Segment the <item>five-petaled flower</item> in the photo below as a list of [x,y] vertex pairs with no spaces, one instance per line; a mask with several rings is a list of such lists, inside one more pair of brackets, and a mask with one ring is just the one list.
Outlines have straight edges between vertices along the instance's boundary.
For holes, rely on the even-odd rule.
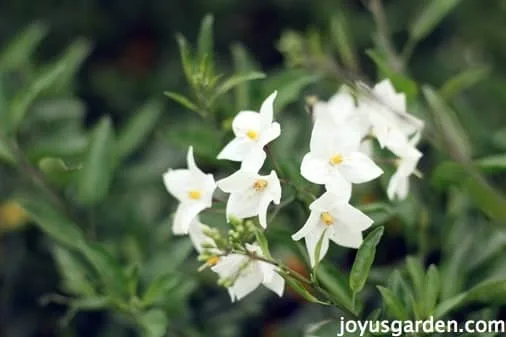
[[[329,245],[329,239],[341,246],[352,248],[358,248],[362,242],[362,232],[373,224],[373,220],[359,210],[350,205],[347,200],[337,196],[329,192],[326,192],[310,205],[310,215],[303,227],[296,233],[292,235],[292,240],[299,240],[305,238],[307,250],[310,258],[310,262],[313,267],[326,255]],[[322,240],[320,251],[316,252],[317,245],[320,239]],[[315,260],[318,255],[319,261]]]
[[361,138],[359,133],[353,129],[334,130],[332,124],[328,124],[318,120],[313,129],[310,144],[310,152],[305,155],[301,164],[301,173],[304,178],[316,184],[324,184],[329,191],[338,194],[349,194],[351,189],[351,184],[357,184],[371,181],[379,176],[384,172],[369,157],[360,151]]
[[225,283],[229,283],[228,291],[233,302],[236,300],[240,300],[247,295],[252,292],[261,284],[274,292],[279,296],[282,296],[284,289],[284,279],[278,274],[276,266],[267,262],[254,258],[257,257],[263,257],[260,247],[255,244],[246,244],[247,252],[255,257],[234,253],[221,257],[211,269],[216,272]]
[[173,232],[178,235],[187,234],[191,223],[201,211],[212,206],[212,198],[216,185],[214,178],[212,174],[206,174],[199,169],[195,162],[193,154],[193,149],[190,145],[187,155],[187,169],[169,169],[163,176],[163,180],[168,192],[172,194],[179,202],[173,221]]
[[235,138],[226,145],[216,158],[221,159],[225,159],[242,162],[242,167],[256,171],[263,165],[266,155],[263,149],[265,145],[277,138],[280,134],[280,127],[279,123],[273,121],[273,106],[277,93],[276,91],[269,95],[262,104],[259,112],[251,111],[247,110],[239,112],[233,121],[232,126]]
[[270,203],[279,204],[282,192],[280,182],[275,171],[271,171],[269,175],[265,176],[243,169],[241,169],[230,176],[218,181],[217,184],[223,191],[230,194],[226,208],[227,219],[233,216],[240,219],[251,217],[258,215],[260,224],[263,228],[267,228],[267,210]]

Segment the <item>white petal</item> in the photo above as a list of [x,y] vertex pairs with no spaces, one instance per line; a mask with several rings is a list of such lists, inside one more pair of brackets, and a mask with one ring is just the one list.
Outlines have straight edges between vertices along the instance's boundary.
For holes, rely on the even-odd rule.
[[319,198],[313,201],[309,206],[310,210],[316,210],[322,212],[328,211],[333,208],[337,205],[346,204],[350,199],[352,193],[344,194],[336,194],[331,191],[327,191],[322,194]]
[[232,127],[234,134],[238,137],[246,137],[246,133],[250,130],[257,132],[261,132],[262,117],[259,113],[252,111],[240,111],[234,119],[232,123]]
[[340,173],[349,181],[356,184],[367,182],[372,180],[380,176],[384,171],[379,167],[368,157],[362,153],[358,152],[353,152],[346,156],[342,163],[338,167]]
[[241,275],[234,283],[230,288],[231,290],[238,300],[240,300],[250,293],[254,291],[262,282],[262,274],[258,270],[254,270],[250,271],[250,267],[254,264],[250,264],[245,270],[241,272]]
[[228,278],[233,277],[242,265],[248,261],[248,258],[245,256],[237,254],[231,254],[220,258],[217,264],[211,268],[214,272],[218,274],[221,278]]
[[267,288],[271,290],[279,296],[281,297],[283,294],[285,282],[284,278],[280,276],[277,272],[275,272],[272,278],[269,282],[263,282],[263,285],[267,287]]
[[311,267],[314,267],[316,263],[316,247],[323,234],[323,236],[319,258],[318,262],[322,260],[326,254],[328,250],[329,246],[329,235],[328,231],[324,231],[325,227],[319,226],[317,230],[310,234],[305,237],[305,240],[308,253],[310,259],[310,263]]
[[201,201],[207,205],[207,207],[211,207],[212,205],[212,198],[217,185],[212,174],[206,174],[203,178],[203,183],[202,181],[201,189],[203,193],[201,200]]
[[353,248],[359,248],[363,240],[361,231],[353,231],[345,226],[336,226],[331,234],[330,239],[337,244],[344,247]]
[[203,250],[202,246],[204,243],[213,244],[213,240],[206,236],[203,231],[204,225],[199,221],[198,216],[194,218],[194,219],[190,224],[188,233],[194,247],[199,253]]
[[200,212],[206,208],[205,204],[198,202],[194,202],[190,203],[180,203],[177,208],[174,216],[173,225],[173,233],[176,235],[181,235],[188,234],[190,224]]
[[259,112],[263,119],[264,123],[271,123],[273,120],[273,109],[274,101],[277,95],[277,91],[274,91],[271,95],[266,98],[262,104]]
[[195,161],[193,152],[193,148],[194,147],[190,146],[187,153],[187,163],[188,169],[192,172],[202,172],[197,166]]
[[218,187],[225,192],[230,193],[244,190],[252,186],[254,182],[258,175],[244,170],[239,170],[227,177],[222,179],[217,182]]
[[276,273],[275,271],[276,267],[273,265],[269,263],[262,261],[256,261],[257,265],[262,273],[263,277],[263,283],[272,281],[273,278]]
[[261,194],[257,192],[252,189],[250,194],[250,190],[243,192],[236,192],[231,194],[227,202],[226,211],[228,221],[232,217],[242,219],[258,215],[260,201],[261,199]]
[[328,177],[328,163],[321,158],[314,155],[311,152],[306,154],[303,158],[300,169],[301,175],[307,180],[313,183],[318,184],[326,184]]
[[395,92],[395,89],[389,79],[385,79],[374,86],[373,91],[376,96],[389,108],[396,110],[396,112],[404,112],[406,108],[406,98],[404,94]]
[[163,178],[164,184],[169,193],[170,193],[176,198],[180,201],[186,200],[188,191],[188,186],[193,180],[192,175],[189,170],[185,169],[178,169],[174,170],[169,170],[163,174]]
[[282,193],[282,191],[280,181],[277,175],[276,171],[272,170],[268,177],[267,176],[268,184],[266,191],[272,198],[272,199],[275,204],[279,204],[281,199]]
[[373,220],[366,215],[362,212],[349,204],[342,204],[335,208],[332,213],[339,221],[339,223],[343,224],[348,228],[353,231],[362,231],[368,228],[373,224]]
[[234,161],[242,161],[251,151],[255,146],[254,142],[247,138],[235,138],[227,144],[218,155],[217,158],[221,160],[224,159]]
[[327,190],[336,196],[340,198],[345,199],[349,196],[351,196],[352,187],[350,182],[344,178],[342,174],[339,171],[335,170],[328,176],[325,186]]
[[407,196],[409,191],[409,176],[402,175],[397,171],[391,178],[388,184],[387,191],[387,195],[390,200],[394,200],[396,197],[400,200],[404,200]]
[[248,153],[244,158],[241,164],[241,170],[245,170],[250,172],[257,173],[264,164],[266,158],[266,154],[262,147],[256,146],[250,149]]
[[302,228],[299,231],[292,235],[292,240],[297,241],[315,231],[320,220],[320,212],[318,212],[312,211],[309,216]]
[[265,229],[267,228],[267,212],[269,204],[273,201],[269,195],[264,195],[261,199],[258,206],[258,212],[259,222],[261,226]]
[[273,140],[279,137],[281,132],[280,128],[280,124],[276,122],[275,122],[271,124],[270,124],[265,131],[263,130],[259,131],[261,132],[261,138],[259,141],[259,145],[262,147],[269,143]]

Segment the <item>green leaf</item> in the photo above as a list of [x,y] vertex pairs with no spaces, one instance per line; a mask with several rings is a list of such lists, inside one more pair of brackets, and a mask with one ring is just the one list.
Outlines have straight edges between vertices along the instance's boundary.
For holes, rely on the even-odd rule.
[[53,255],[58,267],[59,271],[62,275],[63,283],[62,285],[65,291],[67,291],[75,295],[79,295],[88,297],[96,295],[96,291],[89,278],[91,273],[87,265],[74,253],[62,247],[55,245],[52,250]]
[[342,61],[345,66],[352,70],[358,70],[358,66],[357,59],[352,42],[350,39],[351,34],[350,34],[347,21],[346,16],[341,13],[331,19],[331,33],[337,50],[340,55]]
[[485,281],[472,288],[468,291],[457,295],[439,304],[434,313],[434,318],[439,318],[465,304],[474,302],[485,303],[489,305],[495,304],[502,305],[506,302],[506,280],[495,280],[493,281]]
[[135,115],[131,117],[125,126],[119,131],[117,141],[118,151],[118,156],[123,158],[128,156],[136,150],[148,136],[155,126],[158,120],[162,107],[159,101],[151,100],[153,101],[149,101],[136,111]]
[[437,92],[428,86],[423,86],[422,90],[426,100],[429,105],[433,121],[436,127],[438,136],[440,136],[447,151],[457,157],[463,159],[470,158],[472,149],[470,141],[463,127],[460,122],[456,113],[451,109]]
[[165,95],[181,105],[186,108],[195,112],[200,113],[198,106],[189,99],[186,97],[180,94],[166,91],[164,94]]
[[255,235],[258,243],[262,251],[263,255],[267,258],[272,258],[271,254],[270,253],[268,242],[263,230],[262,230],[258,228],[258,229],[255,230]]
[[436,266],[431,265],[428,270],[427,274],[425,275],[424,288],[425,286],[423,299],[424,303],[424,307],[425,317],[429,317],[432,315],[437,303],[441,288],[440,283],[440,278],[438,270]]
[[376,228],[371,232],[370,232],[364,240],[356,255],[355,260],[350,273],[349,281],[350,289],[356,294],[362,290],[365,284],[372,265],[373,263],[376,251],[376,247],[379,243],[385,229],[381,226]]
[[352,310],[352,297],[347,283],[347,279],[346,275],[344,275],[337,269],[326,263],[322,263],[318,269],[317,273],[317,277],[320,282],[334,297],[341,305],[349,310]]
[[199,121],[193,122],[186,122],[183,124],[172,125],[169,132],[165,132],[168,141],[171,145],[180,147],[183,150],[187,150],[189,145],[193,146],[196,155],[205,157],[208,160],[216,160],[216,155],[220,150],[222,142],[221,133],[218,131]]
[[490,68],[484,66],[465,70],[457,75],[447,80],[443,85],[439,91],[440,94],[443,99],[447,100],[451,99],[463,91],[471,87],[477,83],[483,80],[488,76],[490,72]]
[[286,281],[291,288],[301,296],[308,301],[312,303],[326,304],[318,299],[307,290],[304,285],[300,283],[301,282],[294,278],[289,274],[285,273],[282,273]]
[[259,72],[251,72],[246,74],[237,74],[230,77],[221,83],[216,89],[213,96],[211,97],[210,101],[213,101],[235,87],[247,81],[266,78],[266,74]]
[[41,171],[54,183],[61,185],[66,185],[70,182],[75,178],[76,174],[79,170],[79,167],[69,167],[62,159],[58,158],[49,157],[45,157],[39,161],[38,165]]
[[151,283],[143,295],[141,301],[142,305],[146,306],[150,306],[158,303],[163,302],[169,299],[170,292],[175,289],[180,282],[180,278],[172,274],[166,274],[158,277]]
[[[253,62],[247,52],[245,48],[242,44],[232,44],[231,50],[234,66],[235,73],[248,73],[256,70]],[[240,111],[248,108],[250,104],[250,86],[248,81],[243,82],[235,87],[235,110]]]
[[417,298],[421,298],[423,295],[423,291],[425,286],[424,283],[424,269],[422,264],[417,258],[413,257],[407,257],[406,262],[406,267],[411,279]]
[[34,51],[41,41],[47,34],[48,30],[46,25],[40,22],[35,22],[26,28],[5,47],[0,54],[0,72],[9,71],[18,68],[27,63],[29,59],[34,53]]
[[113,171],[116,165],[116,159],[114,151],[115,145],[114,133],[112,123],[108,117],[104,117],[97,125],[93,131],[88,147],[88,151],[84,160],[82,169],[80,170],[77,182],[77,194],[80,201],[86,205],[95,204],[101,201],[107,194],[113,175]]
[[168,318],[166,314],[161,310],[157,309],[153,309],[142,314],[139,319],[139,323],[144,333],[143,336],[148,337],[161,337],[165,336],[167,332],[168,323]]
[[61,64],[57,64],[50,67],[37,76],[34,81],[30,83],[26,89],[20,91],[11,102],[9,110],[9,118],[8,129],[11,131],[15,131],[24,119],[29,109],[33,102],[56,82],[63,73],[65,69],[65,65]]
[[111,296],[112,299],[121,301],[126,295],[127,280],[125,275],[121,269],[119,262],[106,250],[99,244],[95,243],[81,244],[80,250],[97,272],[106,293],[106,295]]
[[358,208],[368,216],[373,219],[375,224],[379,225],[383,224],[395,215],[395,211],[393,210],[392,206],[386,203],[382,202],[372,202],[374,203],[369,203],[357,206]]
[[213,59],[213,27],[214,19],[212,15],[208,13],[203,19],[201,23],[199,35],[197,49],[198,47],[198,53],[200,60],[207,58],[207,62],[212,65]]
[[434,29],[443,19],[446,16],[462,1],[460,0],[431,0],[420,13],[418,13],[410,29],[410,34],[411,38],[417,41],[425,37],[433,31]]
[[0,160],[10,164],[15,164],[16,161],[12,153],[12,152],[7,144],[4,140],[5,139],[0,139]]
[[186,40],[181,34],[177,34],[176,39],[178,43],[180,54],[180,58],[182,65],[183,70],[185,75],[188,82],[193,85],[193,80],[192,76],[193,72],[193,68],[190,49]]
[[385,77],[389,78],[396,89],[401,92],[405,93],[408,98],[416,97],[418,93],[418,87],[415,81],[412,80],[406,76],[390,68],[384,56],[383,56],[375,50],[370,49],[365,52],[375,63],[379,70],[383,75]]
[[380,292],[383,299],[383,302],[388,312],[394,317],[399,320],[408,320],[409,316],[401,301],[397,298],[396,298],[394,293],[390,289],[380,286],[376,286]]
[[40,198],[20,198],[18,201],[22,207],[31,217],[42,231],[49,235],[51,238],[65,246],[72,248],[79,248],[84,241],[84,235],[78,227],[52,205]]
[[110,301],[108,297],[102,296],[93,296],[95,297],[90,297],[75,299],[71,301],[70,306],[76,311],[94,311],[101,310],[106,308],[110,306]]
[[315,247],[314,258],[314,263],[313,272],[316,272],[320,263],[322,246],[324,239],[328,240],[328,235],[326,238],[326,230],[324,230],[321,235]]

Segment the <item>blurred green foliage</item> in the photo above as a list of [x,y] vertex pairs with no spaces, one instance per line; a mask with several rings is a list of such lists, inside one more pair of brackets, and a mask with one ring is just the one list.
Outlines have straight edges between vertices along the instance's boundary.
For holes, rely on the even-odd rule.
[[[278,300],[261,290],[232,305],[224,289],[218,288],[213,274],[199,271],[189,239],[171,235],[171,216],[175,203],[162,187],[161,174],[166,168],[182,166],[187,145],[193,145],[200,166],[220,177],[232,171],[233,165],[216,162],[216,154],[229,137],[231,119],[240,109],[257,109],[265,97],[277,88],[275,112],[284,132],[273,148],[282,175],[295,184],[284,191],[283,200],[295,199],[288,212],[279,212],[267,235],[272,252],[288,264],[305,272],[305,252],[289,236],[304,222],[308,200],[303,191],[315,189],[300,178],[298,170],[309,139],[310,117],[305,108],[308,94],[327,99],[340,84],[361,80],[371,83],[388,76],[397,88],[407,94],[410,111],[428,123],[422,146],[424,154],[420,169],[424,177],[414,182],[409,199],[394,203],[385,201],[386,174],[379,184],[359,188],[354,202],[384,228],[382,240],[379,226],[370,235],[371,248],[360,252],[363,263],[352,268],[355,252],[335,247],[317,270],[318,280],[345,309],[356,308],[366,316],[388,318],[502,319],[506,316],[506,200],[504,196],[506,161],[506,78],[504,32],[506,28],[506,5],[500,0],[486,2],[445,0],[419,1],[225,1],[194,1],[182,2],[63,1],[58,8],[48,2],[5,1],[0,14],[0,160],[1,207],[0,212],[0,336],[126,336],[138,333],[147,336],[300,336],[315,322],[311,334],[321,337],[335,335],[339,311],[305,302],[294,290]],[[219,209],[205,216],[206,223],[223,228],[224,216]],[[23,208],[13,207],[13,199]]]

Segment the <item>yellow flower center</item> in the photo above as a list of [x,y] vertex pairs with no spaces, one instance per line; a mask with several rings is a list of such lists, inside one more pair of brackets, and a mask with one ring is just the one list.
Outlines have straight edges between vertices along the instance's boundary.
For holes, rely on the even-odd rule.
[[207,259],[206,263],[210,266],[214,266],[215,265],[219,262],[220,258],[217,256],[211,256],[211,257]]
[[251,130],[251,129],[246,132],[247,137],[251,139],[252,140],[256,140],[258,138],[258,134],[255,130]]
[[328,212],[322,212],[320,216],[322,222],[326,225],[332,225],[334,223],[334,219],[330,213]]
[[268,184],[267,180],[263,179],[258,179],[258,180],[254,182],[253,187],[256,191],[262,191],[266,188]]
[[335,154],[330,158],[329,163],[332,165],[337,165],[343,162],[343,158],[342,155],[338,154]]
[[201,197],[201,192],[198,190],[190,190],[188,193],[189,198],[193,200],[199,200]]

